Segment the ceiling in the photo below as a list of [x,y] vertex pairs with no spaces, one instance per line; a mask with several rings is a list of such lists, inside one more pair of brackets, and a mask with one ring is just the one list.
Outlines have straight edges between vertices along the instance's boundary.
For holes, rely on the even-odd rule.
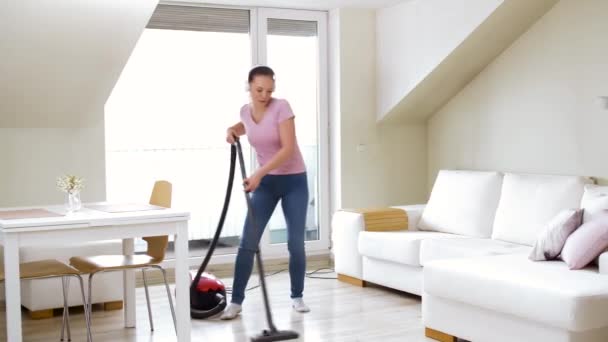
[[341,8],[345,7],[352,8],[380,8],[392,6],[405,1],[413,1],[411,0],[209,0],[183,0],[180,2],[211,4],[253,7],[266,7],[289,8],[305,9],[326,10],[336,8]]

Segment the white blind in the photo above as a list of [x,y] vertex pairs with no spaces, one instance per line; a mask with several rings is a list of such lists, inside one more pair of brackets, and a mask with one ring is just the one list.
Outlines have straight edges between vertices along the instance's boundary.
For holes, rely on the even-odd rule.
[[216,32],[249,33],[250,23],[250,15],[249,10],[220,8],[214,8],[193,6],[171,5],[167,5],[159,4],[155,10],[146,28],[163,29]]
[[317,21],[308,21],[296,20],[268,18],[267,28],[269,36],[270,35],[297,36],[306,37],[317,36]]

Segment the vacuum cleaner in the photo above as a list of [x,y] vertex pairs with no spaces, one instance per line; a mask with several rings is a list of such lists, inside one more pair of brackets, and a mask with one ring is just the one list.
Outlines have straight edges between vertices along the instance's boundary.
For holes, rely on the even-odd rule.
[[[226,294],[224,285],[212,275],[204,272],[208,264],[220,237],[230,200],[234,178],[236,158],[237,152],[243,181],[247,178],[241,144],[238,137],[234,137],[235,142],[231,146],[231,156],[229,176],[226,194],[222,211],[216,231],[206,256],[193,279],[190,288],[191,318],[207,318],[220,312],[226,307]],[[256,260],[260,279],[260,283],[265,307],[268,329],[263,330],[261,334],[251,338],[251,342],[267,342],[289,340],[298,338],[299,334],[295,331],[283,330],[278,330],[274,324],[270,307],[265,281],[263,264],[259,245],[256,254]],[[244,191],[246,201],[248,209],[248,215],[247,219],[251,221],[254,226],[256,224],[250,196],[248,192]]]
[[224,284],[212,275],[204,272],[209,262],[219,240],[224,223],[230,200],[233,184],[235,168],[236,153],[234,145],[231,148],[231,158],[229,175],[227,188],[222,211],[220,217],[216,230],[208,251],[194,278],[190,272],[191,279],[190,292],[190,313],[192,318],[199,319],[204,319],[217,314],[223,311],[227,304],[226,292]]

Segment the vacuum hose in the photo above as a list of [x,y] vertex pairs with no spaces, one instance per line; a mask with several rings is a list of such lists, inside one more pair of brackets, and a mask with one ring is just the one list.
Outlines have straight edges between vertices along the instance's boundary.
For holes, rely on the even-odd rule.
[[226,216],[230,201],[233,185],[235,171],[236,153],[236,148],[234,144],[231,147],[230,168],[227,187],[223,207],[217,227],[208,251],[190,286],[190,310],[192,318],[205,318],[210,317],[222,311],[227,306],[226,295],[222,284],[222,290],[213,297],[213,301],[218,303],[210,309],[206,309],[202,304],[205,300],[210,301],[209,296],[200,294],[197,288],[202,275],[211,259],[220,237]]
[[[235,170],[236,155],[238,155],[241,173],[243,180],[247,178],[241,144],[237,136],[235,138],[235,143],[231,145],[231,155],[229,176],[227,188],[223,207],[219,222],[213,239],[206,256],[197,273],[191,285],[190,289],[191,297],[196,296],[197,286],[202,274],[207,266],[218,242],[225,219],[229,204],[232,190]],[[259,246],[257,247],[256,258],[265,307],[267,322],[269,329],[264,331],[258,336],[251,338],[251,342],[267,342],[296,339],[300,336],[297,332],[285,330],[281,331],[276,328],[273,321],[269,303],[264,274],[263,264]],[[246,199],[248,210],[248,218],[254,226],[256,225],[254,214],[249,193],[245,191],[244,194]],[[192,298],[191,301],[191,310],[193,310],[192,305]]]
[[204,260],[199,269],[195,277],[190,286],[190,291],[196,291],[196,287],[199,281],[202,274],[206,268],[216,247],[216,246],[221,234],[226,216],[230,201],[233,185],[235,170],[236,152],[236,148],[234,144],[232,144],[231,147],[230,168],[228,182],[223,206],[222,210],[216,231]]

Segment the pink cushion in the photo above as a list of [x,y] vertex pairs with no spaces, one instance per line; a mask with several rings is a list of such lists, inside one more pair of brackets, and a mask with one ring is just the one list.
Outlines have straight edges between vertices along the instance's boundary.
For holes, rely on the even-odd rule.
[[568,237],[561,253],[561,259],[564,260],[570,269],[580,269],[586,266],[608,248],[608,210],[604,210],[599,214],[595,215],[592,220],[582,225]]
[[562,211],[546,224],[544,229],[539,235],[535,244],[529,256],[530,259],[536,261],[551,260],[556,259],[562,250],[568,238],[581,224],[583,216],[583,209],[568,209]]

